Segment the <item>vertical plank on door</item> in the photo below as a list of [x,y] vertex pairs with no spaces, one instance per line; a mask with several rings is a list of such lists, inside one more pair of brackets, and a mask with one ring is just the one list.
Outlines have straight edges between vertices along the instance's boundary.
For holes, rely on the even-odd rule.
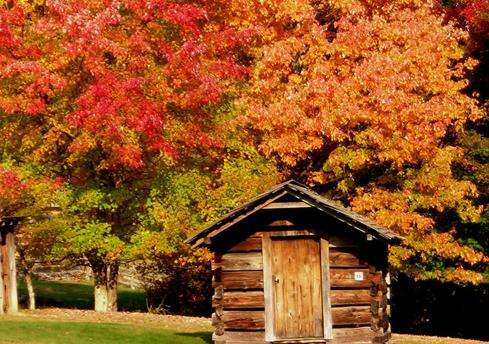
[[320,247],[318,239],[310,238],[289,238],[271,240],[272,276],[271,280],[274,302],[274,332],[277,339],[300,338],[324,338],[323,323],[322,292]]
[[323,317],[324,339],[332,339],[332,319],[330,294],[330,285],[329,262],[329,242],[321,237],[320,241],[321,251],[321,266],[322,286],[323,308]]
[[263,285],[264,289],[265,311],[265,338],[267,342],[275,341],[274,328],[273,330],[274,322],[274,303],[272,285],[272,269],[271,265],[272,253],[271,254],[272,246],[271,238],[268,233],[264,233],[262,239],[263,270]]

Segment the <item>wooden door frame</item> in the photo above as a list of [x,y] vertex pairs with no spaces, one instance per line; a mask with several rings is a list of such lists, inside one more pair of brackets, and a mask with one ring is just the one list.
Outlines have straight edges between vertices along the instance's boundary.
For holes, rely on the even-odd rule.
[[330,296],[329,259],[329,242],[321,236],[306,230],[288,230],[286,231],[274,231],[264,232],[262,238],[263,270],[264,295],[265,303],[265,341],[268,343],[290,342],[290,340],[277,338],[274,332],[275,319],[274,308],[274,296],[272,282],[272,238],[286,237],[291,238],[310,237],[319,239],[321,268],[322,289],[323,331],[325,340],[332,340],[332,322]]

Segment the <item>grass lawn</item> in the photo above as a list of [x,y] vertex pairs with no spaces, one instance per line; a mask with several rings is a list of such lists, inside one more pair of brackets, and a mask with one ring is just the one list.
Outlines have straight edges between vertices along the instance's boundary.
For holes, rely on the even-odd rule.
[[[152,344],[156,343],[175,344],[212,344],[210,321],[204,318],[198,318],[156,315],[145,313],[130,313],[126,312],[101,314],[92,311],[49,308],[35,311],[24,311],[15,316],[3,316],[0,321],[0,343],[17,344],[83,344],[87,343],[108,344]],[[482,342],[449,338],[415,336],[394,334],[392,344],[473,344]]]
[[179,343],[186,344],[202,344],[211,343],[211,335],[207,332],[182,332],[165,329],[146,328],[142,326],[125,324],[112,323],[108,323],[52,321],[27,319],[11,319],[0,321],[0,332],[1,334],[0,343],[47,344],[77,344],[94,343],[141,344],[160,343],[175,344]]
[[[156,315],[142,312],[146,309],[144,293],[139,290],[133,290],[126,288],[119,288],[119,301],[120,309],[127,312],[107,313],[97,313],[90,310],[93,306],[93,286],[89,284],[58,282],[35,281],[38,305],[43,309],[32,311],[22,310],[19,315],[11,316],[1,316],[0,321],[0,343],[17,344],[83,344],[87,343],[106,344],[152,344],[156,343],[175,344],[210,344],[212,330],[209,319],[177,316]],[[484,342],[449,338],[415,336],[394,334],[391,343],[396,344],[473,344]],[[26,290],[23,284],[19,282],[19,294],[22,299],[26,300]]]
[[[87,283],[53,282],[51,281],[34,281],[34,287],[36,294],[37,307],[56,307],[80,309],[93,309],[94,305],[93,294],[93,284]],[[118,287],[119,309],[123,311],[146,311],[146,303],[144,291],[140,290],[135,290],[123,287]],[[18,285],[19,295],[22,304],[26,304],[27,296],[27,291],[23,280],[20,280]]]
[[[2,317],[0,321],[0,343],[19,344],[83,344],[87,343],[108,344],[153,344],[157,343],[174,344],[212,344],[210,321],[204,318],[198,318],[157,315],[145,313],[134,313],[126,312],[101,314],[91,311],[50,308],[33,311],[23,311],[19,315]],[[450,338],[403,335],[395,334],[392,340],[392,344],[474,344],[483,342]]]
[[[145,313],[140,313],[146,311],[146,304],[144,291],[122,287],[118,288],[119,308],[122,312],[107,314],[93,312],[93,285],[89,283],[79,283],[44,281],[34,281],[37,306],[41,309],[34,311],[23,310],[18,316],[8,316],[0,318],[0,343],[9,343],[13,344],[24,343],[54,344],[117,343],[145,344],[162,343],[204,344],[211,343],[211,329],[209,319],[172,316],[164,316]],[[21,279],[18,285],[21,306],[26,304],[27,292],[25,285]]]

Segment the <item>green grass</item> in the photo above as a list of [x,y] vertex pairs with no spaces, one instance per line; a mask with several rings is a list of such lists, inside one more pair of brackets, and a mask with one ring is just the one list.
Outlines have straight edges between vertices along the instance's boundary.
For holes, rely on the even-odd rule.
[[[36,294],[37,307],[56,307],[82,309],[93,309],[94,305],[93,292],[93,285],[86,283],[52,282],[53,281],[34,281],[34,286]],[[123,287],[118,287],[118,299],[119,310],[124,311],[146,311],[146,303],[144,291],[140,290],[135,290]],[[27,291],[24,282],[19,280],[19,297],[22,304],[26,304],[27,296]]]
[[[70,310],[51,311],[47,309],[36,311],[26,311],[17,316],[7,316],[0,318],[0,344],[83,344],[87,343],[106,344],[151,344],[155,343],[176,344],[211,344],[211,328],[204,324],[187,322],[183,318],[180,323],[168,320],[164,317],[158,318],[156,322],[154,317],[158,316],[142,314],[127,314],[117,317],[109,314],[103,318],[94,312]],[[87,310],[93,309],[93,286],[89,284],[63,282],[35,281],[38,307],[54,307]],[[127,311],[146,311],[145,295],[143,291],[126,288],[119,288],[119,309]],[[473,341],[463,341],[456,339],[402,335],[394,335],[392,344],[446,344],[477,343]],[[24,283],[19,282],[19,293],[21,300],[26,300],[27,294]]]
[[[24,318],[18,316],[0,320],[0,344],[89,344],[152,344],[156,343],[175,344],[212,344],[210,332],[191,332],[178,330],[162,329],[142,324],[100,323],[94,322],[59,321],[33,319],[28,316]],[[455,339],[432,337],[421,337],[405,335],[394,335],[393,344],[459,344],[463,343],[472,344],[483,342],[467,341]]]
[[85,322],[63,322],[28,320],[24,319],[14,320],[9,320],[0,321],[0,343],[22,344],[83,344],[87,343],[108,344],[151,344],[155,343],[176,344],[204,344],[211,343],[211,335],[208,333],[186,333],[168,330],[142,327],[124,324],[99,323]]

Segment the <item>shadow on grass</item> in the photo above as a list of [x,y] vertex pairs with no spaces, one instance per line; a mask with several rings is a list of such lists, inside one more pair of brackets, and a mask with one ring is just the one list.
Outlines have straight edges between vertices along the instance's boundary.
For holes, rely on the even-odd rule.
[[[73,283],[65,282],[43,281],[34,281],[34,287],[36,294],[36,302],[39,307],[55,307],[77,309],[93,309],[94,305],[93,292],[93,285],[89,283]],[[144,312],[147,311],[146,304],[145,295],[142,290],[134,290],[127,288],[118,288],[118,299],[119,310],[136,312],[140,311]],[[21,305],[25,306],[27,303],[27,291],[24,282],[19,280],[19,297]]]
[[433,280],[417,281],[405,275],[398,275],[393,278],[391,290],[392,327],[394,332],[400,333],[446,337],[471,338],[485,341],[489,341],[487,310],[489,306],[489,283],[482,283],[478,285],[463,285]]
[[187,337],[193,338],[200,339],[204,340],[206,344],[207,343],[212,344],[212,334],[209,332],[195,332],[191,333],[177,333],[178,336]]

